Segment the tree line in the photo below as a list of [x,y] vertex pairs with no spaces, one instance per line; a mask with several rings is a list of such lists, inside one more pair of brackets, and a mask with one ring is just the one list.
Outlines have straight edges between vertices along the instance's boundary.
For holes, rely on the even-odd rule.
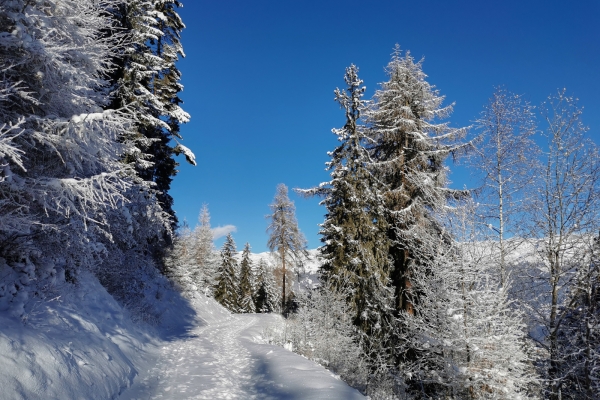
[[[444,97],[428,83],[420,62],[396,46],[386,70],[387,77],[369,101],[363,99],[365,88],[355,65],[346,68],[345,89],[333,92],[347,119],[344,127],[332,130],[339,142],[327,164],[332,179],[313,188],[297,190],[304,195],[321,197],[327,213],[321,227],[323,264],[320,270],[321,288],[304,299],[297,318],[299,334],[290,339],[301,352],[325,363],[373,398],[566,398],[589,399],[600,397],[598,379],[600,356],[598,270],[600,184],[598,146],[584,135],[586,131],[576,100],[561,89],[539,108],[543,126],[539,128],[535,109],[521,97],[498,87],[472,128],[452,128],[447,121],[453,106],[443,106]],[[448,158],[463,159],[480,181],[476,188],[459,190],[448,187]],[[354,350],[343,357],[319,349],[315,342],[348,346],[347,320],[352,321]],[[327,323],[324,314],[310,311],[326,307],[328,320],[338,320],[337,327]]]
[[270,266],[263,257],[256,265],[250,257],[250,244],[246,243],[238,261],[236,245],[233,236],[229,233],[220,251],[215,250],[210,224],[210,217],[207,205],[203,205],[199,218],[199,223],[193,231],[186,226],[181,229],[165,262],[167,275],[187,297],[194,297],[195,293],[200,292],[212,297],[229,310],[233,312],[246,313],[263,312],[280,312],[287,316],[296,306],[296,295],[293,289],[294,271],[307,255],[306,248],[306,241],[297,224],[294,205],[288,196],[288,189],[284,184],[280,184],[271,207],[272,214],[268,215],[269,222],[267,230],[270,234],[268,244],[275,266]]

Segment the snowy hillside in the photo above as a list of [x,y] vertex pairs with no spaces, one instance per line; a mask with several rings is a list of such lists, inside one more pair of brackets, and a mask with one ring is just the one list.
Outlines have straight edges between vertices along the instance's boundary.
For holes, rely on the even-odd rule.
[[[76,284],[64,283],[53,288],[55,295],[52,300],[32,300],[21,318],[10,316],[6,313],[0,314],[0,376],[1,398],[10,399],[112,399],[132,383],[139,372],[139,365],[152,360],[152,354],[149,350],[163,340],[184,334],[189,327],[196,324],[196,316],[191,304],[167,287],[156,288],[154,309],[161,309],[161,326],[152,327],[140,321],[136,323],[132,322],[132,316],[119,305],[106,291],[91,273],[81,273]],[[206,320],[223,318],[221,314],[216,313],[210,309],[203,315]]]

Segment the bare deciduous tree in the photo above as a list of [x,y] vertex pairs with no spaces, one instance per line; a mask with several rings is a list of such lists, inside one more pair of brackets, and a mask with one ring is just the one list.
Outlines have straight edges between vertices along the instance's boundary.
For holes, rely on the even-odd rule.
[[541,321],[546,329],[544,343],[549,353],[547,375],[551,400],[561,398],[561,388],[563,377],[561,366],[564,355],[559,347],[558,336],[565,317],[569,308],[567,292],[576,275],[576,269],[585,262],[600,224],[599,212],[600,208],[600,157],[598,147],[590,140],[583,137],[587,129],[581,122],[582,109],[577,106],[576,98],[565,96],[565,89],[556,95],[549,98],[542,108],[542,114],[547,124],[545,135],[548,140],[548,150],[544,153],[546,162],[532,215],[531,237],[538,239],[538,253],[545,269],[546,286],[547,290],[542,296]]
[[266,216],[270,221],[267,230],[270,236],[267,244],[271,252],[277,252],[281,260],[283,276],[282,293],[282,312],[285,313],[286,291],[286,260],[296,264],[306,257],[306,239],[299,229],[295,214],[295,208],[294,204],[288,197],[288,187],[284,184],[278,184],[277,191],[273,202],[270,206],[272,214]]
[[507,235],[514,234],[517,229],[514,217],[522,211],[522,206],[526,197],[524,190],[534,179],[538,156],[537,148],[531,138],[536,129],[533,107],[518,96],[498,87],[476,122],[481,133],[481,142],[470,158],[470,163],[482,178],[482,186],[478,196],[482,203],[483,214],[490,222],[490,226],[497,235],[499,250],[499,271],[500,281],[503,286],[506,280],[506,256],[515,247],[506,242]]

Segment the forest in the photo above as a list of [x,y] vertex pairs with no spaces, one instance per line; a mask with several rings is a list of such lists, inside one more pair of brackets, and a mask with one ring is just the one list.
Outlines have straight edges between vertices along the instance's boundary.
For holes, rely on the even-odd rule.
[[[284,317],[285,334],[273,333],[270,340],[326,367],[371,399],[520,399],[600,399],[600,153],[582,121],[583,108],[566,88],[551,94],[542,105],[534,105],[503,87],[497,87],[471,127],[454,128],[450,122],[453,108],[423,73],[423,63],[396,45],[385,69],[387,78],[368,100],[358,66],[349,65],[334,96],[344,115],[345,125],[331,130],[337,140],[326,165],[331,179],[309,188],[292,188],[299,195],[319,198],[324,211],[318,259],[318,282],[306,283],[304,267],[310,256],[285,184],[278,185],[267,219],[269,256],[257,259],[246,242],[240,255],[230,233],[220,251],[215,248],[208,207],[204,206],[194,229],[176,218],[170,193],[179,155],[195,166],[195,154],[183,144],[179,126],[190,121],[179,95],[183,88],[177,62],[185,56],[180,38],[185,25],[177,13],[178,0],[0,0],[0,262],[0,313],[25,323],[39,303],[59,298],[57,287],[74,289],[89,272],[139,324],[159,325],[164,313],[160,297],[173,289],[187,300],[201,294],[215,299],[233,313],[278,313]],[[477,179],[477,186],[455,190],[448,185],[450,160],[467,167]]]

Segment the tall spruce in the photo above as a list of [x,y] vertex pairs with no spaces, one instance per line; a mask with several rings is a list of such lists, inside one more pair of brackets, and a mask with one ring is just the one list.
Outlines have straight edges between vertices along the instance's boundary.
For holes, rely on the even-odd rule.
[[247,242],[241,255],[242,256],[240,264],[239,291],[239,308],[241,312],[248,313],[252,313],[256,312],[254,301],[254,280],[252,262],[250,259],[250,246]]
[[236,246],[232,235],[228,234],[221,250],[221,263],[217,271],[216,284],[214,291],[214,298],[221,304],[232,312],[238,312],[239,308],[239,301],[238,286],[239,282],[237,274],[238,265],[235,257],[236,251]]
[[[319,195],[325,197],[321,203],[328,210],[320,231],[323,246],[319,249],[324,261],[320,269],[321,279],[332,289],[346,294],[348,304],[353,315],[352,321],[364,333],[364,340],[371,342],[376,339],[381,339],[383,329],[389,328],[391,322],[389,310],[392,305],[392,293],[388,284],[391,265],[387,256],[389,241],[386,236],[387,228],[379,183],[368,167],[370,157],[365,145],[368,140],[365,127],[358,122],[365,107],[363,82],[358,76],[358,69],[354,64],[346,69],[344,80],[347,86],[345,90],[335,89],[335,100],[345,112],[346,122],[342,128],[332,130],[340,143],[334,150],[328,153],[332,159],[326,164],[331,173],[331,180],[323,183],[316,188],[297,191],[305,195]],[[374,351],[381,352],[380,348],[368,345]]]
[[373,104],[364,114],[370,129],[370,149],[372,160],[371,167],[385,186],[383,190],[383,202],[386,209],[387,233],[390,243],[389,254],[394,262],[390,280],[394,288],[396,316],[402,310],[412,313],[414,304],[409,293],[411,269],[418,265],[425,266],[436,252],[435,247],[449,241],[441,240],[442,232],[434,213],[444,206],[448,198],[462,196],[462,192],[449,189],[447,185],[445,161],[449,154],[454,154],[468,145],[456,142],[466,134],[466,128],[452,129],[447,123],[437,122],[451,115],[453,105],[442,107],[443,97],[425,80],[426,76],[422,70],[422,61],[416,62],[408,51],[403,57],[397,44],[386,68],[389,80],[381,84],[381,88],[375,92]]
[[[286,313],[286,304],[288,299],[286,295],[286,289],[291,286],[291,282],[286,282],[286,268],[292,269],[307,256],[306,247],[306,239],[299,229],[295,214],[295,208],[294,204],[288,197],[288,190],[287,186],[279,183],[274,201],[270,206],[272,214],[266,216],[270,221],[267,230],[269,234],[269,239],[267,244],[271,252],[275,252],[281,263],[283,276],[282,281],[282,313]],[[288,296],[291,290],[287,290]]]
[[[175,154],[183,153],[188,161],[195,165],[193,154],[185,147],[176,142],[180,137],[179,130],[180,124],[188,122],[190,116],[179,106],[182,102],[178,94],[184,87],[179,83],[181,76],[175,64],[179,57],[184,55],[180,40],[180,33],[185,26],[176,12],[175,7],[182,7],[179,1],[157,0],[126,0],[109,10],[113,17],[115,27],[126,32],[129,35],[120,55],[113,60],[117,66],[111,75],[113,90],[113,101],[108,107],[114,109],[124,109],[131,113],[135,121],[135,132],[121,139],[128,145],[123,159],[134,166],[139,177],[154,189],[163,210],[170,215],[172,228],[176,226],[177,220],[172,207],[173,199],[168,193],[172,179],[176,172]],[[177,143],[174,147],[171,143],[172,139]]]

